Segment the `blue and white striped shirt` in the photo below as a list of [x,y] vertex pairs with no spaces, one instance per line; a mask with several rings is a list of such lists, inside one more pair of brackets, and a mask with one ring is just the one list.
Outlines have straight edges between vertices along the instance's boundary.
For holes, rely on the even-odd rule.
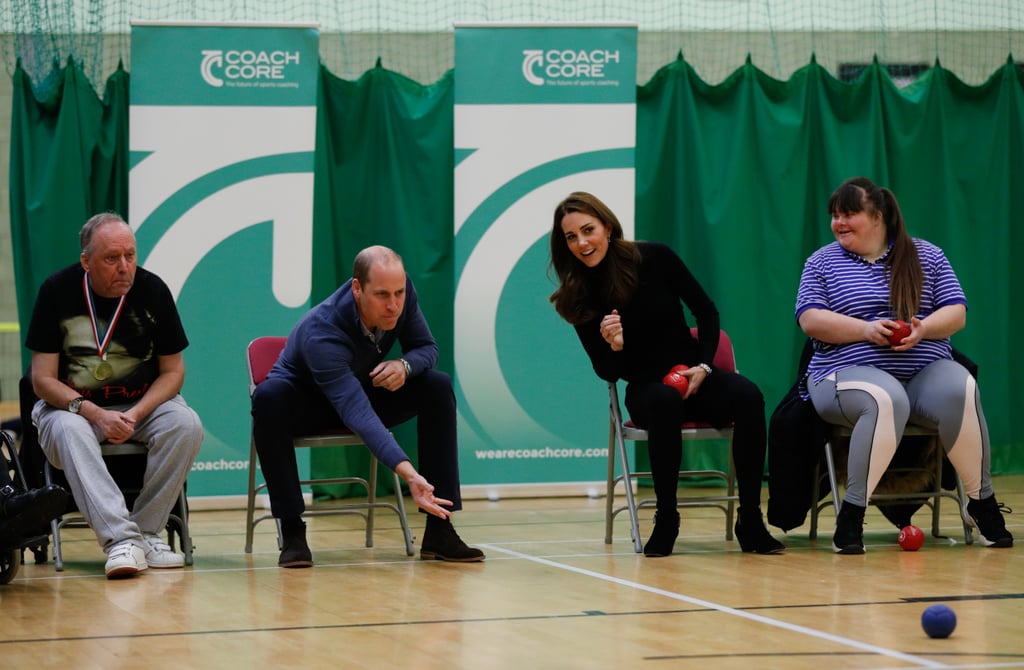
[[[845,250],[837,241],[824,246],[809,257],[802,272],[796,303],[796,319],[807,309],[819,308],[865,320],[896,319],[891,309],[888,269],[884,261],[891,249],[879,260],[871,264],[861,257]],[[924,340],[908,351],[898,352],[889,347],[862,341],[843,344],[831,344],[814,340],[814,353],[808,368],[808,377],[815,383],[834,372],[851,366],[866,365],[877,367],[902,380],[908,380],[929,363],[941,358],[950,359],[952,355],[949,337],[938,340]],[[942,306],[968,303],[951,265],[940,248],[924,240],[914,238],[924,272],[921,305],[917,317],[922,320]],[[801,395],[806,399],[806,379],[801,385]]]

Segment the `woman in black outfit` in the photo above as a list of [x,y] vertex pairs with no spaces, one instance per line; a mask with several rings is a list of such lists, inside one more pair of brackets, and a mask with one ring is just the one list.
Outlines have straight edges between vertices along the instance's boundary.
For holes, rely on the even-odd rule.
[[[551,263],[561,284],[550,298],[559,314],[575,328],[598,376],[607,381],[626,380],[625,405],[632,421],[649,431],[648,448],[657,503],[654,530],[643,550],[646,556],[659,557],[671,554],[679,529],[677,490],[682,448],[680,426],[683,421],[698,420],[718,425],[734,423],[733,458],[737,474],[740,504],[735,533],[743,551],[765,554],[781,553],[785,547],[768,533],[761,516],[760,499],[766,449],[765,402],[757,386],[743,376],[711,367],[720,334],[718,310],[684,263],[668,246],[659,243],[626,241],[616,215],[594,195],[576,191],[556,206],[550,241]],[[689,387],[684,395],[661,380],[676,364],[685,364]],[[698,338],[693,340],[683,309],[683,303],[697,319]]]

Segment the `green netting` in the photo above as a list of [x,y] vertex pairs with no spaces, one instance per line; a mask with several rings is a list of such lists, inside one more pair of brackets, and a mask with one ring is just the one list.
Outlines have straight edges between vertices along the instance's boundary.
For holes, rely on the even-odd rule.
[[355,79],[380,61],[384,67],[423,83],[433,83],[454,66],[453,26],[458,23],[503,22],[634,22],[639,28],[638,82],[643,83],[680,54],[706,83],[719,83],[747,61],[772,77],[785,80],[814,56],[819,64],[841,79],[852,79],[876,56],[899,82],[910,80],[939,61],[966,83],[980,84],[1015,54],[1024,59],[1024,3],[1019,0],[869,0],[860,4],[834,0],[432,0],[293,0],[4,0],[0,5],[0,40],[8,73],[12,73],[18,58],[36,86],[44,88],[56,64],[73,57],[91,81],[99,87],[122,61],[130,71],[130,26],[132,21],[296,22],[318,24],[321,31],[321,60],[330,72],[344,79]]

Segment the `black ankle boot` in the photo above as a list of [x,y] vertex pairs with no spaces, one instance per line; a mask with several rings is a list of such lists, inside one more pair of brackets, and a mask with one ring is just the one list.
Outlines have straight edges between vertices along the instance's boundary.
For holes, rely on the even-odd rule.
[[671,554],[679,531],[680,519],[678,511],[673,510],[665,512],[657,511],[654,518],[655,525],[651,535],[644,547],[644,555],[648,557],[663,557]]
[[742,507],[738,514],[738,519],[734,527],[735,535],[743,552],[761,554],[765,555],[782,553],[785,549],[784,545],[773,537],[764,525],[760,509],[758,508],[753,512],[746,512]]
[[865,507],[853,504],[847,501],[843,501],[839,512],[836,518],[836,528],[833,538],[833,550],[840,554],[865,554],[865,549],[863,542],[863,528]]

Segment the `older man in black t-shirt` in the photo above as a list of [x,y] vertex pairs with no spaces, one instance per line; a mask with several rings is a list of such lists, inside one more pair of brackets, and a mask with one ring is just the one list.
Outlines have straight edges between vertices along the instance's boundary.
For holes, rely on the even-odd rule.
[[[182,352],[188,344],[171,292],[159,277],[137,266],[135,234],[119,215],[107,213],[94,216],[81,228],[81,262],[54,273],[40,288],[25,342],[32,353],[32,383],[39,400],[31,415],[38,429],[40,445],[50,462],[65,471],[74,499],[108,555],[105,571],[109,578],[130,576],[147,568],[174,568],[184,566],[184,556],[171,550],[160,536],[201,445],[203,433],[199,418],[180,395],[185,373]],[[122,443],[129,440],[145,444],[149,452],[141,493],[129,511],[100,454],[100,442]]]

